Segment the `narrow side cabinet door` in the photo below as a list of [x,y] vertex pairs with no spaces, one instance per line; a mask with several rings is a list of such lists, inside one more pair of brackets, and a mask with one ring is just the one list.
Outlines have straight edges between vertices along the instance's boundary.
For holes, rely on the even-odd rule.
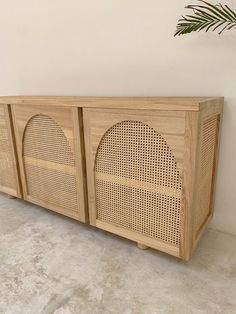
[[84,109],[85,140],[88,181],[90,223],[100,228],[179,257],[183,231],[182,214],[182,185],[184,150],[185,122],[185,112],[103,109]]
[[16,197],[21,197],[21,192],[18,172],[14,141],[10,109],[8,105],[4,104],[0,104],[0,191]]
[[86,220],[84,189],[84,181],[81,147],[81,126],[80,122],[81,116],[81,112],[78,108],[45,106],[34,106],[12,105],[13,120],[16,133],[17,148],[22,179],[24,198],[29,201],[78,220],[85,222]]

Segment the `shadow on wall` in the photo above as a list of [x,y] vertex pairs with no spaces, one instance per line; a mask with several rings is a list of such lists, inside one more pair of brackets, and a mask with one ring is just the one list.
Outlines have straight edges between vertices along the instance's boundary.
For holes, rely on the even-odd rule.
[[235,121],[236,113],[236,98],[227,98],[226,96],[224,111],[222,127],[222,138],[220,150],[219,164],[216,193],[216,200],[215,204],[216,208],[215,212],[215,216],[211,225],[213,228],[228,232],[236,235],[236,214],[235,210],[236,198],[235,188],[236,168],[235,160],[236,152],[236,125]]

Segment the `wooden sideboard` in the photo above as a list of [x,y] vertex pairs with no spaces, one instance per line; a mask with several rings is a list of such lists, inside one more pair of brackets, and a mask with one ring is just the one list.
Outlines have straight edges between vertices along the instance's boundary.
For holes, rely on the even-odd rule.
[[188,261],[213,215],[217,161],[221,120],[224,100],[219,97],[127,97],[28,97],[0,97],[0,191],[26,200],[62,214],[137,242],[141,248],[151,247]]

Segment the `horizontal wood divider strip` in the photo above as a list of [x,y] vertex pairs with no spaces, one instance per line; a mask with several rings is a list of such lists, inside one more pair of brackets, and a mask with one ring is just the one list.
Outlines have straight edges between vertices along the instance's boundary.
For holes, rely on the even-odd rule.
[[36,158],[25,156],[24,157],[24,162],[30,165],[40,167],[51,170],[53,170],[61,172],[72,175],[76,175],[76,171],[75,167],[67,165],[65,165],[54,162],[43,160]]
[[139,243],[144,244],[149,247],[165,252],[174,256],[179,257],[180,252],[179,247],[172,245],[169,244],[163,241],[156,239],[150,238],[142,234],[139,234],[133,231],[127,230],[121,227],[120,227],[106,223],[97,219],[96,222],[96,227],[100,228],[104,230],[118,235]]
[[99,180],[112,183],[143,190],[168,196],[169,197],[181,198],[182,196],[182,191],[171,188],[165,186],[157,185],[147,182],[145,182],[129,178],[108,174],[106,173],[96,172],[96,179]]

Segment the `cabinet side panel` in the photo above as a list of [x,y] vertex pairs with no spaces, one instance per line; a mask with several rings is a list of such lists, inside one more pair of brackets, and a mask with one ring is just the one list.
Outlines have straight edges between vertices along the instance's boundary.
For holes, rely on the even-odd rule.
[[201,234],[203,229],[207,225],[211,218],[213,213],[213,202],[214,186],[218,145],[219,134],[220,118],[220,114],[216,114],[211,116],[205,117],[202,119],[201,124],[199,131],[199,139],[200,143],[199,148],[198,173],[197,180],[197,201],[195,210],[194,221],[194,230],[195,240],[197,243]]
[[185,147],[184,160],[183,183],[183,205],[182,218],[184,227],[181,239],[181,246],[180,251],[181,257],[185,260],[189,260],[191,256],[193,249],[194,236],[193,231],[194,210],[196,202],[196,180],[198,157],[198,150],[199,140],[198,136],[199,122],[199,113],[191,112],[186,112],[185,135]]
[[20,191],[18,174],[15,154],[14,147],[11,121],[10,112],[8,105],[0,105],[0,190],[11,195],[20,197]]

